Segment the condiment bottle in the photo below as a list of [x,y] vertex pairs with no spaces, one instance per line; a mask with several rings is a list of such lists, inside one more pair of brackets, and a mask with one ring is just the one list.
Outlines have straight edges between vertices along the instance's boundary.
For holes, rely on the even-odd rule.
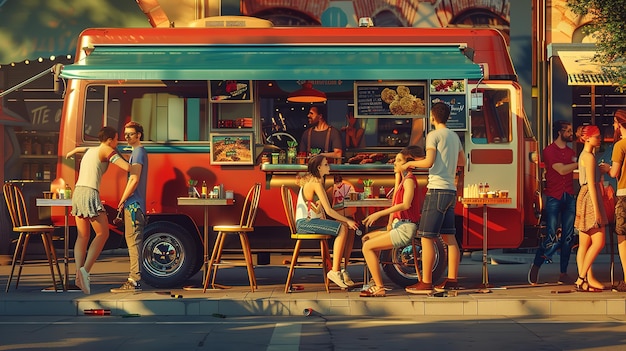
[[386,198],[386,194],[385,189],[383,186],[380,186],[379,191],[379,198]]
[[201,189],[201,197],[203,198],[207,198],[208,191],[208,187],[207,186],[206,181],[203,181]]
[[64,193],[64,198],[67,199],[71,199],[71,189],[68,183],[67,185],[66,183]]

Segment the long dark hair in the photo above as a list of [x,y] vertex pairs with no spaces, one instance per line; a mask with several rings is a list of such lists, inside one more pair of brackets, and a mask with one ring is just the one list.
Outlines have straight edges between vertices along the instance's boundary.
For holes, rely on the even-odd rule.
[[415,145],[411,145],[406,147],[405,147],[400,151],[400,155],[401,154],[405,157],[406,161],[412,161],[425,156],[425,154],[423,148],[419,146]]

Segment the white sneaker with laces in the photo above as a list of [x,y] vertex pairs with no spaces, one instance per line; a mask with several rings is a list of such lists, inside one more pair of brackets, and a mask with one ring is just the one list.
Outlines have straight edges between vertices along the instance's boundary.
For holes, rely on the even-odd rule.
[[121,293],[130,292],[134,293],[143,291],[142,290],[141,285],[139,282],[128,279],[127,281],[118,288],[114,288],[110,289],[111,294],[112,293]]
[[348,287],[343,280],[343,276],[341,272],[339,271],[332,271],[332,270],[327,273],[327,278],[337,285],[342,288],[348,288]]
[[344,269],[343,268],[341,272],[344,283],[349,287],[351,287],[355,285],[354,281],[353,281],[349,275],[349,273]]

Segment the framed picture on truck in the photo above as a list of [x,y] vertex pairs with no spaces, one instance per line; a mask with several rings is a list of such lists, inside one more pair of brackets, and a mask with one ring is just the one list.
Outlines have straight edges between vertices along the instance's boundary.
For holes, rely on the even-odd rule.
[[215,103],[248,102],[253,102],[252,93],[252,82],[249,80],[210,80],[209,83],[211,102]]
[[211,164],[222,165],[252,165],[254,161],[253,146],[254,148],[253,133],[210,133],[210,150]]

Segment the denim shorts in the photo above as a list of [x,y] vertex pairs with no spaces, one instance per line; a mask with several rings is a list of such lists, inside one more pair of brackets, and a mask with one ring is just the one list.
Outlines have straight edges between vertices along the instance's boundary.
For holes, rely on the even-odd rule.
[[336,236],[338,235],[341,226],[341,222],[335,220],[331,220],[318,218],[313,218],[309,219],[305,218],[301,218],[296,221],[296,229],[298,233],[322,234],[326,234]]
[[419,237],[436,237],[440,235],[456,234],[455,221],[455,215],[454,211],[456,199],[456,190],[428,189],[423,202],[421,219],[420,220],[417,235]]
[[414,223],[407,219],[394,219],[392,223],[392,228],[390,232],[389,231],[391,241],[394,248],[399,248],[404,247],[411,244],[411,239],[415,236],[417,229],[417,224]]

